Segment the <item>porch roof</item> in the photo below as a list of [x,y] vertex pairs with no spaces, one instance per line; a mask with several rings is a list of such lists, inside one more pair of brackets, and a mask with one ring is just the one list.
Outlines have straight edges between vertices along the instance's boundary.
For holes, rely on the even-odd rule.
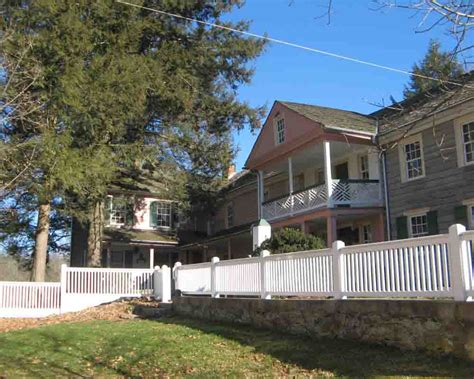
[[143,243],[157,245],[177,245],[178,241],[177,237],[158,230],[148,230],[126,229],[104,228],[104,241],[109,242]]

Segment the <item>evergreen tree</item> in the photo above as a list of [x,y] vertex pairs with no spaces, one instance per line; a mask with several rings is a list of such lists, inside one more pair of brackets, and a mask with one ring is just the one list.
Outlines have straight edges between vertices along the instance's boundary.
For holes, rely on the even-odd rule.
[[[247,63],[260,54],[264,45],[261,41],[244,38],[237,34],[171,18],[110,0],[99,1],[37,0],[33,1],[7,1],[4,16],[4,30],[13,30],[0,52],[6,72],[2,100],[5,119],[3,144],[19,152],[4,165],[10,173],[2,182],[11,182],[10,178],[17,178],[15,185],[32,194],[38,205],[38,218],[34,256],[39,268],[44,266],[51,209],[55,199],[59,199],[65,211],[84,220],[90,229],[89,265],[97,265],[100,257],[101,224],[103,220],[101,201],[112,183],[134,180],[146,175],[163,175],[159,191],[171,199],[184,200],[196,187],[187,185],[188,178],[207,176],[201,183],[218,185],[219,173],[229,161],[230,148],[215,149],[211,147],[224,146],[232,129],[248,124],[253,128],[258,127],[262,112],[236,100],[236,91],[239,85],[249,82],[253,73]],[[169,0],[165,2],[149,0],[139,4],[210,22],[215,22],[245,30],[249,27],[247,22],[227,23],[220,21],[222,14],[241,4],[238,0],[225,2]],[[211,171],[201,170],[210,161]],[[208,148],[198,149],[206,141]],[[32,151],[35,159],[28,160]],[[13,68],[19,68],[17,76]],[[204,141],[201,136],[210,136]]]
[[[439,42],[435,40],[431,40],[426,55],[420,63],[415,63],[412,68],[412,72],[419,75],[436,78],[442,80],[448,80],[456,78],[464,72],[462,65],[458,63],[456,59],[450,53],[441,51],[441,46]],[[427,91],[435,87],[439,86],[439,82],[421,77],[412,75],[409,83],[405,86],[404,93],[404,97],[408,98],[420,93]]]

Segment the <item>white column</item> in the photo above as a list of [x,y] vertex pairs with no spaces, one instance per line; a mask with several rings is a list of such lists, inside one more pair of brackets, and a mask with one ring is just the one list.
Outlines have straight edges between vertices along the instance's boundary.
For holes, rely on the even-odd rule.
[[329,141],[325,141],[323,142],[324,152],[324,169],[325,179],[327,190],[327,194],[328,198],[327,205],[328,207],[332,207],[332,198],[331,200],[332,192],[332,183],[331,162],[330,143]]
[[289,184],[289,193],[292,194],[294,190],[293,179],[293,171],[292,158],[290,157],[288,157],[288,166]]
[[448,246],[452,293],[455,301],[467,301],[466,291],[466,279],[470,281],[470,276],[467,270],[471,270],[471,262],[466,262],[467,252],[465,243],[462,241],[461,236],[466,230],[464,226],[460,224],[453,224],[449,229]]
[[154,267],[154,249],[152,248],[151,247],[149,252],[150,258],[150,266],[149,264],[150,269],[153,269]]
[[220,297],[217,291],[217,280],[216,265],[219,261],[219,257],[213,257],[211,260],[211,297],[216,298]]
[[268,295],[267,291],[266,290],[266,270],[265,265],[266,267],[266,262],[265,257],[269,256],[270,252],[267,250],[263,250],[260,255],[260,274],[261,298],[264,299],[271,299],[271,295]]
[[332,243],[333,265],[332,263],[333,286],[334,286],[333,290],[335,299],[339,299],[346,298],[342,294],[345,290],[344,272],[344,268],[343,263],[344,263],[343,258],[340,251],[345,246],[344,242],[340,241],[335,241]]
[[257,249],[266,240],[271,238],[271,227],[269,223],[265,220],[261,218],[258,223],[252,227],[253,250]]

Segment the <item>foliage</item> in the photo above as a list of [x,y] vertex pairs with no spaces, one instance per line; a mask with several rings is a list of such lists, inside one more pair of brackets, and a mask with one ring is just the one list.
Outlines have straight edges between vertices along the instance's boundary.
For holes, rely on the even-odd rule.
[[301,251],[309,250],[322,249],[326,247],[325,243],[322,239],[311,234],[304,234],[301,230],[292,228],[282,228],[272,233],[271,238],[262,243],[262,245],[254,251],[254,255],[258,255],[263,250],[269,250],[273,254],[278,254]]
[[[418,75],[435,78],[442,80],[447,80],[454,79],[462,74],[464,71],[462,66],[450,53],[441,51],[441,46],[439,42],[435,40],[431,40],[429,44],[428,50],[425,56],[420,63],[415,63],[412,68],[412,72]],[[405,86],[404,93],[404,97],[408,98],[420,93],[427,91],[439,86],[440,82],[412,75],[409,83]]]
[[473,365],[458,359],[430,357],[416,352],[407,353],[394,348],[328,338],[312,339],[244,326],[225,325],[181,318],[168,318],[158,320],[141,320],[99,321],[51,325],[34,329],[0,333],[0,372],[7,377],[119,376],[128,377],[269,377],[320,377],[324,376],[347,377],[417,376],[424,377],[471,377]]
[[[0,254],[0,277],[2,281],[26,281],[30,280],[31,275],[27,268],[25,268],[23,263],[18,261],[16,256],[12,257],[7,255]],[[51,254],[49,257],[46,273],[46,282],[58,282],[60,279],[60,272],[62,263],[67,263],[65,258],[60,255]]]

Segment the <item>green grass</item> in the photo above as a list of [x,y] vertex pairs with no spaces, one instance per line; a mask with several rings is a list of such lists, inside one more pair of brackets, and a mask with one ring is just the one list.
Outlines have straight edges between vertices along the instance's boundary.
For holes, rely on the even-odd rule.
[[159,321],[143,320],[130,320],[118,322],[101,321],[45,326],[39,328],[0,334],[0,376],[20,377],[87,376],[95,375],[152,376],[240,377],[251,376],[348,376],[455,376],[472,377],[474,369],[471,363],[451,358],[433,358],[417,353],[404,353],[396,349],[370,346],[365,344],[327,339],[314,340],[240,326],[213,324],[173,317]]

